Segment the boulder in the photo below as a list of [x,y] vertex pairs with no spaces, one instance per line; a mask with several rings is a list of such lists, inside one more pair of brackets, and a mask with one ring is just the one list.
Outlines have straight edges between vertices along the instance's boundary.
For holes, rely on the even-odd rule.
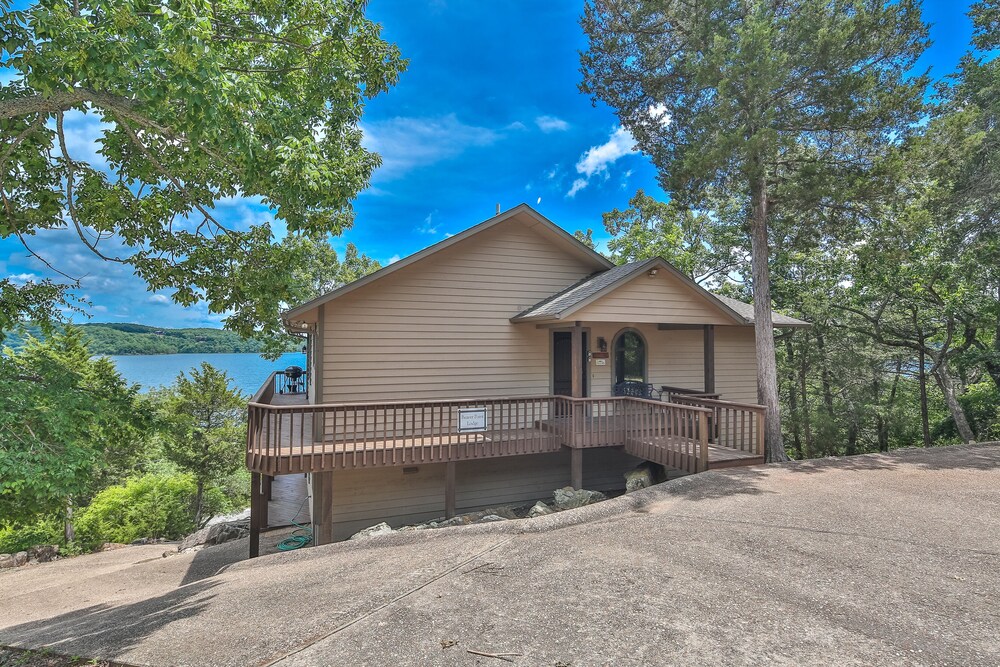
[[0,554],[0,569],[4,569],[16,567],[15,562],[15,556],[12,554]]
[[556,508],[563,510],[576,508],[605,500],[606,496],[601,492],[583,489],[577,490],[568,486],[556,490],[553,494]]
[[439,528],[456,526],[467,525],[472,522],[468,515],[458,515],[450,519],[446,519],[438,521],[433,521],[426,525],[431,528]]
[[625,474],[627,492],[633,492],[651,486],[655,483],[654,472],[650,464],[646,463],[642,463]]
[[211,546],[246,537],[249,533],[249,521],[244,521],[233,522],[210,525],[186,537],[178,547],[178,551],[184,552],[202,547]]
[[534,517],[547,515],[552,513],[555,511],[542,501],[538,501],[531,508],[528,513],[528,517]]
[[59,545],[38,545],[27,550],[29,560],[33,560],[41,563],[50,562],[58,557],[59,549]]
[[29,561],[28,553],[25,551],[21,551],[14,554],[14,566],[19,567],[27,564]]
[[495,522],[508,520],[501,516],[494,514],[489,514],[475,521],[476,524]]
[[364,529],[356,533],[350,537],[350,540],[356,540],[365,539],[381,535],[386,535],[391,533],[394,531],[387,523],[383,522]]

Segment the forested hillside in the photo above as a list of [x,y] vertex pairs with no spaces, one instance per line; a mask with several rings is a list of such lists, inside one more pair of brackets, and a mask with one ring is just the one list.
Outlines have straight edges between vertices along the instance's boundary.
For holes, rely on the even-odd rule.
[[[89,323],[78,325],[88,343],[89,350],[94,354],[115,355],[197,353],[256,353],[262,351],[262,345],[259,341],[242,339],[237,333],[219,329],[199,328],[170,329],[130,323]],[[16,350],[22,347],[24,339],[28,334],[39,338],[41,332],[35,327],[28,327],[22,332],[12,332],[5,343]],[[289,350],[298,348],[294,346]]]

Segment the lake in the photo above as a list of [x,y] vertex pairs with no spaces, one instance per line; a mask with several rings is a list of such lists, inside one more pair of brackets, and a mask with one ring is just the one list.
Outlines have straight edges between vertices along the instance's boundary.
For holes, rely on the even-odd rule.
[[256,354],[238,353],[211,353],[207,354],[176,354],[108,356],[113,360],[122,376],[131,382],[141,384],[143,391],[172,384],[180,372],[187,372],[205,362],[228,374],[231,380],[231,385],[249,397],[257,391],[271,372],[295,365],[305,369],[307,356],[302,353],[286,353],[274,361],[267,360]]

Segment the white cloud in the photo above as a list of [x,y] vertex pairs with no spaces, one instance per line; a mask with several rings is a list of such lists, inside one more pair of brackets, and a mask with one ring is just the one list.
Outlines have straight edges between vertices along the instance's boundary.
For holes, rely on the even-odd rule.
[[42,279],[39,275],[32,273],[20,273],[18,274],[10,275],[8,279],[17,284],[24,284],[30,282],[38,282]]
[[519,131],[527,129],[525,125],[520,121],[515,121],[506,126],[505,130],[512,130]]
[[588,185],[588,181],[583,178],[574,180],[570,190],[568,191],[566,196],[571,198],[575,196],[579,191],[583,189]]
[[536,205],[541,203],[542,197],[539,196],[536,201]]
[[648,108],[648,115],[654,120],[658,120],[664,127],[672,121],[665,104],[660,103],[655,105],[650,105]]
[[434,212],[428,214],[421,226],[417,228],[418,233],[434,235],[438,233],[438,225],[433,225],[433,218]]
[[401,258],[399,254],[394,255],[384,262],[384,265],[389,265],[399,261]]
[[363,124],[364,137],[363,146],[380,154],[383,160],[382,165],[375,173],[374,179],[383,181],[398,178],[417,168],[423,168],[435,163],[455,157],[472,147],[485,147],[494,143],[501,137],[500,133],[489,128],[465,124],[459,121],[455,113],[443,116],[428,118],[398,117]]
[[564,131],[568,129],[569,125],[566,121],[554,116],[546,115],[542,115],[535,118],[535,122],[539,129],[546,133],[550,133],[556,131]]
[[634,148],[635,140],[629,131],[622,127],[616,127],[607,141],[601,145],[593,146],[584,153],[576,165],[576,172],[582,176],[574,181],[566,196],[573,197],[588,185],[592,177],[599,174],[606,174],[610,166],[624,156],[637,153]]
[[165,295],[161,294],[152,294],[147,298],[147,302],[158,305],[169,305],[171,302],[170,298]]

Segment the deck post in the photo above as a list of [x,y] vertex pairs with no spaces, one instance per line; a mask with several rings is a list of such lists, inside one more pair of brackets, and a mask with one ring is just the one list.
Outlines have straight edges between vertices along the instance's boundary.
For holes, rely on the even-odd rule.
[[250,524],[249,543],[249,558],[256,558],[259,554],[261,517],[262,511],[262,504],[266,506],[266,499],[262,503],[263,496],[261,485],[261,474],[257,472],[251,472]]
[[333,496],[332,471],[312,473],[312,520],[313,542],[316,546],[332,543],[333,539]]
[[704,391],[707,393],[715,393],[715,330],[714,325],[704,325],[703,348],[704,370]]
[[583,488],[583,449],[574,446],[571,450],[571,486],[578,490]]
[[456,461],[448,461],[446,464],[445,487],[445,516],[449,519],[454,517],[456,513]]
[[698,414],[698,433],[700,452],[699,451],[700,464],[698,472],[704,472],[709,469],[708,428],[708,416],[706,412],[700,411]]
[[583,329],[580,322],[575,322],[571,332],[571,395],[576,398],[582,398],[584,394],[584,371]]

